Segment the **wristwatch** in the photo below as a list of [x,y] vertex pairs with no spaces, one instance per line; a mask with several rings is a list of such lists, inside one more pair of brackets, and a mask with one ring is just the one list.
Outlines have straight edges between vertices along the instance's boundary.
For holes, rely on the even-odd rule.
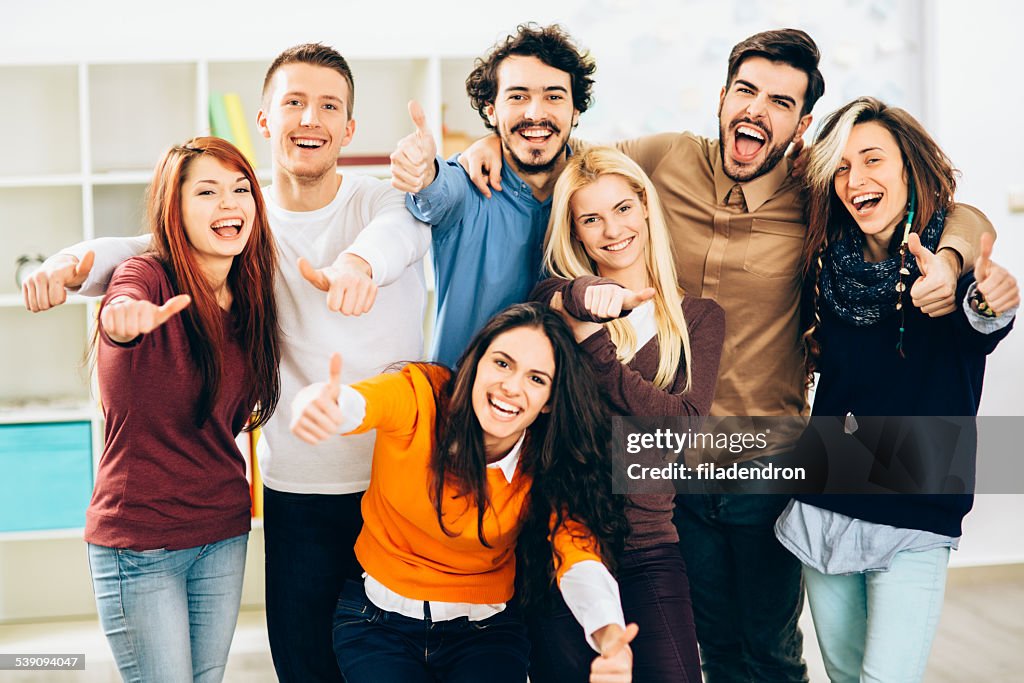
[[23,254],[17,258],[15,272],[16,286],[20,291],[23,281],[44,262],[45,258],[42,254],[33,255]]

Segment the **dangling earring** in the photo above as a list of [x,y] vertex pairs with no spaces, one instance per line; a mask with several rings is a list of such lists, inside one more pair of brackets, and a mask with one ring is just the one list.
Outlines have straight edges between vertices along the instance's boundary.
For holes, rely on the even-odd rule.
[[910,276],[910,271],[906,264],[906,260],[908,249],[908,242],[916,209],[916,194],[914,186],[910,184],[907,217],[902,240],[899,248],[900,262],[898,281],[895,288],[897,295],[895,307],[900,313],[899,339],[896,347],[901,358],[906,358],[903,348],[903,341],[905,329],[905,311],[903,307],[903,299],[906,288],[903,277]]

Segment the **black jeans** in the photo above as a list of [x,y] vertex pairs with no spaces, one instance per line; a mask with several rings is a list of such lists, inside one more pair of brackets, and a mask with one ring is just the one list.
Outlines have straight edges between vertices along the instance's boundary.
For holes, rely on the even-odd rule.
[[708,683],[794,683],[808,681],[806,666],[802,658],[802,636],[797,623],[803,607],[803,586],[800,562],[778,542],[774,533],[774,523],[788,502],[789,496],[758,494],[691,494],[677,496],[674,521],[680,535],[680,548],[688,569],[703,669]]
[[353,546],[362,526],[360,504],[363,493],[336,495],[300,494],[280,492],[264,487],[264,528],[266,565],[266,608],[270,648],[277,676],[283,683],[339,683],[343,680],[334,655],[331,640],[331,630],[336,602],[346,579],[361,579],[362,570],[354,555]]
[[[619,562],[617,576],[626,623],[636,622],[641,629],[631,646],[634,654],[633,683],[701,683],[701,674],[686,566],[675,544],[662,544],[623,553]],[[551,597],[553,605],[549,613],[528,618],[531,647],[530,683],[564,683],[588,681],[591,663],[598,654],[586,643],[583,631],[556,590]]]
[[333,640],[338,662],[347,683],[432,683],[437,680],[452,683],[522,683],[526,682],[529,647],[524,625],[512,606],[486,620],[470,621],[464,617],[439,622],[431,621],[428,608],[424,608],[424,619],[416,619],[378,608],[366,598],[362,582],[347,581],[337,604],[334,621]]

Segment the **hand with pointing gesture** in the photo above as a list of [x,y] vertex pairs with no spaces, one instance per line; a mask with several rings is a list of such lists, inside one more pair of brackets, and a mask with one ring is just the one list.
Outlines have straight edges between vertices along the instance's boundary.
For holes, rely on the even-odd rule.
[[127,296],[118,296],[108,302],[103,306],[100,316],[100,324],[108,337],[118,343],[127,343],[159,327],[186,308],[191,302],[190,295],[182,294],[173,297],[160,306],[145,300],[137,300]]
[[991,261],[994,238],[986,233],[981,235],[980,254],[974,265],[974,272],[977,290],[981,294],[991,311],[998,315],[1020,304],[1020,295],[1017,281],[1006,269]]
[[627,625],[625,629],[615,624],[611,624],[600,629],[593,634],[594,638],[601,650],[601,655],[592,662],[590,679],[590,683],[629,683],[632,679],[633,658],[629,643],[634,640],[639,630],[636,623]]
[[398,142],[396,149],[390,156],[391,162],[390,167],[392,178],[391,183],[393,187],[401,191],[415,194],[421,191],[432,183],[437,173],[435,157],[437,153],[436,144],[432,133],[427,126],[424,111],[417,101],[410,101],[408,105],[409,114],[417,130]]
[[327,306],[329,310],[347,315],[359,316],[370,311],[375,301],[378,286],[373,282],[371,267],[365,260],[353,254],[343,253],[330,265],[316,270],[305,258],[300,257],[297,262],[301,276],[317,288],[327,293]]
[[913,304],[930,317],[940,317],[954,311],[956,307],[955,296],[957,282],[959,274],[959,265],[954,263],[955,258],[950,250],[941,250],[939,254],[935,254],[922,245],[918,234],[912,232],[908,239],[908,249],[916,259],[921,275],[912,285],[910,291]]
[[595,318],[614,319],[619,317],[623,311],[629,311],[652,299],[656,292],[654,288],[648,287],[636,292],[616,284],[603,284],[586,287],[584,298],[585,307]]
[[340,354],[334,353],[330,359],[328,381],[311,384],[299,391],[292,403],[292,421],[290,427],[292,433],[301,440],[314,445],[338,434],[344,420],[338,403],[341,387],[342,358]]
[[22,284],[23,297],[26,308],[32,312],[40,312],[64,303],[67,297],[65,287],[80,287],[86,280],[93,265],[95,255],[93,251],[88,251],[80,261],[73,255],[60,253],[46,259]]

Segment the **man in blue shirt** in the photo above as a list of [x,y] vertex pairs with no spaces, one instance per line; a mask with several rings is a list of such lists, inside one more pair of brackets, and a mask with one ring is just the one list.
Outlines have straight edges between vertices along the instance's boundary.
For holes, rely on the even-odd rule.
[[418,103],[410,103],[410,114],[418,130],[401,140],[391,158],[392,185],[408,193],[406,203],[413,215],[433,226],[432,245],[436,276],[437,314],[431,357],[452,367],[456,363],[473,335],[496,313],[511,304],[524,301],[539,278],[543,238],[550,213],[552,190],[570,152],[567,143],[580,114],[590,106],[595,65],[557,25],[543,28],[525,24],[494,48],[467,78],[467,91],[472,103],[489,128],[500,136],[504,162],[500,178],[504,190],[490,199],[479,192],[454,157],[447,162],[437,157],[436,146]]

